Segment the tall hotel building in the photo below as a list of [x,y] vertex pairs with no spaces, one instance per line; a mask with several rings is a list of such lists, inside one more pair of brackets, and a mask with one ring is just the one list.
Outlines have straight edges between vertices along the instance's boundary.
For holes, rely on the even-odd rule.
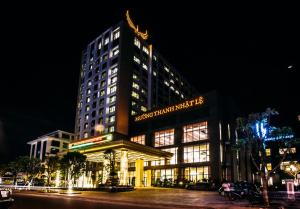
[[87,138],[103,134],[112,133],[114,139],[120,136],[128,136],[128,126],[130,117],[156,108],[165,106],[192,97],[196,92],[191,86],[155,49],[152,45],[147,42],[148,34],[140,32],[138,28],[132,22],[127,11],[127,22],[122,21],[118,24],[108,29],[94,40],[88,44],[82,55],[82,59],[79,84],[75,131],[77,139]]

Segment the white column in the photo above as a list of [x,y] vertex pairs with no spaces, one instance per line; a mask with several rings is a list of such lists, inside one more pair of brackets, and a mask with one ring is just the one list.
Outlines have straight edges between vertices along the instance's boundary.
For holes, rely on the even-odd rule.
[[107,179],[108,179],[110,171],[111,170],[107,169],[109,167],[110,163],[109,159],[104,159],[103,164],[103,172],[102,183],[103,183],[105,184]]
[[37,150],[37,143],[35,143],[34,158],[36,158]]
[[126,150],[121,150],[120,165],[120,185],[127,185],[128,169],[128,151]]
[[31,143],[30,152],[30,159],[32,156],[32,145]]
[[40,160],[42,160],[43,154],[43,147],[44,143],[45,142],[41,141],[41,145],[40,156],[39,155]]

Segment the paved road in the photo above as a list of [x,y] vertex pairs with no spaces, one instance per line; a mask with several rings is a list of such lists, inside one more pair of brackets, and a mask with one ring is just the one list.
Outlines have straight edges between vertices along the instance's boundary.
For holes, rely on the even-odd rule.
[[153,206],[152,204],[145,205],[132,203],[116,202],[99,200],[95,200],[70,197],[62,196],[50,196],[30,194],[15,194],[14,196],[15,202],[11,209],[102,209],[106,208],[115,209],[145,209],[154,208],[161,209],[176,208],[180,209],[180,208],[184,209],[209,208],[207,207],[199,207],[183,206],[173,207],[175,206],[157,205]]

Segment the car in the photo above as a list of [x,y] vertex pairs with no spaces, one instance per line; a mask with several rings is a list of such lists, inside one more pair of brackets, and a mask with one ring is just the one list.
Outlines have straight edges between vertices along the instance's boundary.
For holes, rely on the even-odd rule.
[[8,188],[0,188],[0,208],[3,209],[7,209],[13,204],[14,200],[12,197],[12,189]]

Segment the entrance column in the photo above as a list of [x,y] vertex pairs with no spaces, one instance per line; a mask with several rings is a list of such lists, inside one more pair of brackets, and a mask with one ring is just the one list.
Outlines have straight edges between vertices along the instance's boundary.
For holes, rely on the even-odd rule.
[[144,174],[144,160],[142,159],[137,159],[135,165],[135,170],[136,168],[135,175],[135,186],[138,187],[142,187],[143,185],[142,180],[143,182]]
[[151,180],[152,178],[151,173],[151,169],[147,170],[146,169],[147,181],[147,185],[145,186],[150,187],[151,187]]
[[128,151],[124,149],[121,150],[120,165],[120,185],[127,185],[128,169]]
[[107,179],[108,179],[110,171],[110,163],[109,159],[105,159],[104,157],[103,164],[103,168],[102,179],[102,183],[105,184]]

